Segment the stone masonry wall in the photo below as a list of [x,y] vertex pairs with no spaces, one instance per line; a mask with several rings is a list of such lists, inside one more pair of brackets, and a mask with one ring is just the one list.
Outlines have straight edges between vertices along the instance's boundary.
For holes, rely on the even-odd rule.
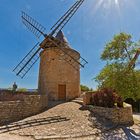
[[101,117],[103,117],[110,120],[111,122],[112,120],[112,123],[119,125],[129,125],[127,124],[132,125],[133,123],[133,119],[132,110],[132,106],[128,104],[125,104],[125,107],[121,108],[115,107],[117,108],[107,108],[94,106],[90,106],[90,111],[95,114]]
[[48,97],[45,95],[24,95],[24,96],[23,100],[19,101],[21,100],[13,101],[0,101],[0,124],[6,123],[19,120],[26,117],[33,115],[38,113],[47,107],[48,103]]
[[93,102],[93,98],[94,92],[86,92],[85,94],[84,92],[83,99],[83,105],[91,106],[89,108],[91,112],[101,117],[103,117],[112,121],[113,123],[118,124],[133,124],[133,119],[132,106],[128,104],[125,103],[124,107],[122,108],[115,107],[113,108],[109,108],[94,106],[92,106]]
[[92,104],[92,100],[94,93],[95,92],[85,92],[83,95],[83,105],[88,105]]
[[[66,85],[66,100],[70,100],[76,98],[80,96],[80,68],[79,64],[74,61],[71,60],[69,57],[66,59],[70,59],[69,61],[72,61],[72,62],[76,68],[69,64],[71,62],[67,62],[64,58],[67,56],[62,52],[61,52],[59,48],[56,48],[52,46],[52,47],[46,49],[41,52],[40,56],[40,60],[39,79],[39,87],[38,85],[39,93],[42,94],[48,94],[50,100],[59,100],[59,96],[58,85]],[[79,59],[80,55],[79,53],[72,49],[68,48],[63,48],[65,52],[66,52],[72,56],[77,60]]]

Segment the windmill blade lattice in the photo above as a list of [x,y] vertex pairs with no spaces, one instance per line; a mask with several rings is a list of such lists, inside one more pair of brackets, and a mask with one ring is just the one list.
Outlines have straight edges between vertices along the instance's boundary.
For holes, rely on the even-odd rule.
[[80,60],[79,58],[80,64],[82,64],[83,69],[84,67],[88,62],[84,59],[84,58],[80,56]]
[[[87,61],[80,56],[78,57],[80,58],[75,57],[69,52],[67,52],[64,48],[63,50],[64,43],[55,38],[59,31],[65,26],[75,13],[82,4],[85,1],[83,0],[77,0],[73,6],[60,18],[52,28],[52,32],[48,35],[44,33],[45,29],[45,28],[34,19],[28,15],[24,12],[22,12],[22,21],[25,26],[32,32],[36,35],[35,36],[39,38],[42,34],[45,38],[40,45],[39,43],[34,46],[31,50],[22,60],[15,68],[13,71],[16,72],[16,75],[21,77],[22,79],[31,68],[35,63],[38,60],[41,49],[46,49],[44,48],[52,46],[59,48],[59,52],[60,50],[64,55],[64,60],[77,69],[79,69],[80,65],[82,67],[84,67],[85,64],[87,64]],[[37,46],[39,45],[39,47]],[[79,65],[77,65],[78,63]],[[78,67],[75,67],[76,66]]]
[[59,47],[59,50],[62,50],[60,51],[64,53],[64,57],[63,57],[65,61],[69,62],[69,64],[70,64],[75,68],[78,69],[79,69],[79,67],[77,68],[77,62],[80,66],[81,67],[83,67],[84,69],[84,67],[88,62],[83,58],[81,56],[77,58],[77,57],[72,55],[71,52],[66,51],[66,50],[61,47]]
[[55,37],[59,31],[63,29],[63,28],[68,22],[71,18],[76,12],[85,0],[78,0],[64,15],[56,22],[57,23],[53,25],[51,29],[52,31],[50,34],[50,35]]
[[76,4],[77,6],[78,0],[65,14],[51,27],[51,30],[55,29],[56,25],[69,13],[75,6]]
[[[54,48],[54,52],[55,50],[57,54],[63,54],[59,57],[64,60],[74,68],[77,70],[79,70],[79,67],[83,67],[88,63],[85,59],[80,56],[80,58],[76,56],[74,56],[70,53],[72,52],[69,52],[63,49],[64,48],[60,48],[56,51]],[[79,65],[77,65],[78,62]]]
[[69,52],[65,50],[66,49],[62,47],[65,45],[62,41],[58,40],[57,39],[53,37],[49,37],[46,43],[47,46],[52,46],[49,44],[54,44],[52,45],[56,47],[60,49],[56,52],[59,52],[59,55],[61,51],[64,55],[63,57],[65,61],[66,61],[75,68],[78,69],[80,68],[76,66],[78,62],[78,65],[79,63],[80,67],[84,67],[88,62],[83,58],[81,56],[77,58],[77,57],[72,55],[70,50]]
[[39,46],[39,43],[37,43],[30,51],[22,60],[14,69],[13,71],[17,74],[16,75],[22,78],[26,75],[26,74],[31,68],[39,58],[39,54],[41,50],[41,48],[37,46]]
[[24,12],[22,10],[22,14],[21,18],[22,16],[22,21],[25,26],[38,38],[42,35],[45,37],[45,33],[43,32],[46,30],[45,27],[44,27],[34,19],[28,15]]

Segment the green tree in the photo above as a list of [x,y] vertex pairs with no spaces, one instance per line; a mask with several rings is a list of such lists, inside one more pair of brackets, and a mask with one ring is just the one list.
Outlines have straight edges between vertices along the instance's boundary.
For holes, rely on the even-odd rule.
[[84,85],[80,85],[81,89],[81,91],[92,91],[93,89],[91,87],[91,90],[88,86]]
[[103,68],[99,74],[95,79],[99,84],[99,88],[101,88],[106,87],[115,89],[124,99],[129,97],[135,99],[140,98],[139,96],[140,88],[140,71],[132,70],[134,69],[128,70],[128,64],[133,57],[135,50],[134,48],[136,48],[138,43],[133,42],[131,36],[131,35],[125,33],[121,33],[119,34],[114,36],[113,40],[108,43],[107,44],[101,56],[101,59],[107,62],[106,66]]
[[126,62],[130,59],[132,58],[134,51],[135,51],[134,46],[136,46],[136,43],[133,42],[132,39],[131,35],[125,33],[122,33],[115,35],[113,39],[108,43],[107,43],[103,52],[101,55],[101,59],[111,63],[113,62],[117,62],[122,63]]
[[25,88],[20,88],[16,91],[22,92],[26,92],[29,91]]

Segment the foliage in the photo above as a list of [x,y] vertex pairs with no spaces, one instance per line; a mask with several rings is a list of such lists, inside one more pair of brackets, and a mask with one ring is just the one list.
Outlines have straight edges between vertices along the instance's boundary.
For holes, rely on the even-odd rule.
[[131,39],[131,35],[123,33],[119,33],[121,34],[114,36],[113,40],[108,43],[105,48],[101,56],[101,59],[107,61],[107,63],[106,65],[96,77],[95,79],[99,84],[99,88],[103,88],[106,87],[114,89],[125,99],[128,98],[132,98],[135,100],[139,98],[140,98],[140,71],[132,69],[130,70],[128,69],[128,65],[130,61],[130,59],[132,59],[135,52],[135,49],[133,48],[137,43],[132,42]]
[[103,88],[105,89],[102,89],[96,92],[93,96],[93,104],[97,106],[106,107],[107,107],[111,108],[115,106],[115,104],[116,102],[118,107],[123,107],[123,102],[121,97],[114,92],[116,91],[112,91],[114,90],[107,88]]
[[12,87],[8,87],[7,90],[12,90]]
[[135,51],[133,47],[134,45],[135,47],[135,43],[132,40],[132,39],[131,35],[125,33],[121,33],[119,34],[114,36],[113,40],[106,44],[106,46],[101,56],[102,61],[103,60],[107,60],[117,62],[119,61],[122,62],[128,61],[127,60],[132,58],[133,52]]
[[81,89],[81,91],[93,91],[92,87],[91,90],[88,86],[84,85],[80,85]]
[[129,97],[129,98],[133,98],[135,100],[139,98],[140,98],[139,91],[140,93],[140,72],[138,71],[127,71],[127,74],[123,66],[119,64],[110,64],[105,66],[100,73],[96,78],[96,80],[99,84],[99,88],[104,88],[106,87],[114,89],[125,99]]
[[29,91],[25,88],[20,88],[16,91],[20,92],[24,92]]

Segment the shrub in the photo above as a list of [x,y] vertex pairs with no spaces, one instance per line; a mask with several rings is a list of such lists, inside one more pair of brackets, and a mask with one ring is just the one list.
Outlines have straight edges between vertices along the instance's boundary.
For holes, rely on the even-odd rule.
[[98,91],[94,94],[93,95],[93,104],[96,106],[107,107],[111,108],[115,106],[115,102],[116,103],[118,107],[123,107],[123,102],[121,97],[117,94],[116,94],[114,90],[105,88],[103,89],[102,89]]
[[89,87],[88,87],[84,85],[80,85],[81,89],[81,91],[89,91],[90,90]]
[[16,91],[21,92],[26,92],[29,91],[25,88],[20,88]]

